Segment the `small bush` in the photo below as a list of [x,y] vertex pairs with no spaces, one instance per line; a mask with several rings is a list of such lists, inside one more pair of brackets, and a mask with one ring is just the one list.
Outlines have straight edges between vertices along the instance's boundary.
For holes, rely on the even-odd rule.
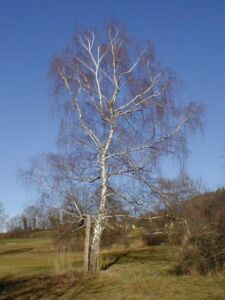
[[84,249],[85,229],[86,228],[82,228],[79,230],[69,228],[69,230],[68,231],[68,226],[61,226],[57,232],[56,230],[54,237],[54,241],[55,247],[59,250],[64,249],[64,247],[66,247],[70,249],[72,251],[83,251]]
[[179,245],[181,244],[183,240],[185,235],[183,223],[182,225],[179,221],[179,223],[174,223],[172,222],[168,227],[168,243],[171,245]]
[[127,236],[127,231],[123,229],[122,230],[118,228],[119,229],[114,229],[112,230],[108,229],[104,230],[102,235],[101,242],[101,247],[104,248],[110,248],[113,246],[120,246],[125,248],[129,246],[129,240]]
[[211,273],[219,272],[223,271],[225,264],[225,241],[224,234],[218,233],[213,231],[206,234],[199,235],[191,238],[187,241],[183,247],[178,268],[178,271],[183,274],[198,274],[205,275]]
[[149,246],[160,245],[165,243],[168,242],[168,238],[166,233],[160,232],[155,232],[157,233],[153,233],[146,236],[146,244]]
[[68,275],[72,276],[74,269],[73,271],[72,260],[72,255],[70,250],[68,247],[64,246],[65,247],[57,251],[57,253],[55,257],[54,266],[54,271],[55,275],[63,273],[67,273]]

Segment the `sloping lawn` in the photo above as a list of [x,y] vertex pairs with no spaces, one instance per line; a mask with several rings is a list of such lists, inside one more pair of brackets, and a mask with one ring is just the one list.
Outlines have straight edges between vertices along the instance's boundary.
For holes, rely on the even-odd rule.
[[63,252],[59,253],[56,252],[50,239],[46,238],[35,238],[33,239],[24,239],[0,240],[0,299],[4,300],[29,299],[60,299],[64,300],[69,299],[103,299],[129,300],[134,299],[194,299],[225,299],[225,277],[221,276],[212,276],[208,277],[196,276],[179,276],[174,272],[176,264],[178,248],[166,246],[156,246],[148,248],[118,251],[104,251],[101,256],[101,266],[102,270],[97,276],[84,276],[81,271],[82,269],[82,253]]

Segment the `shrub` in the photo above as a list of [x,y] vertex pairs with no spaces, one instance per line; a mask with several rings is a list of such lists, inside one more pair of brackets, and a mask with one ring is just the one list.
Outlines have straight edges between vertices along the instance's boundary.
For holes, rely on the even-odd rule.
[[178,267],[178,271],[184,274],[200,274],[205,275],[211,273],[219,272],[223,271],[225,264],[225,242],[224,233],[222,234],[213,230],[212,232],[192,237],[187,241],[183,247],[181,254],[180,261]]
[[68,225],[64,225],[64,226],[59,227],[58,231],[56,231],[54,237],[54,241],[55,247],[59,250],[64,249],[64,247],[66,247],[70,249],[72,251],[83,251],[84,249],[85,229],[84,227],[78,230],[68,227]]
[[104,230],[102,236],[101,243],[101,247],[104,248],[110,248],[113,246],[121,246],[125,248],[127,248],[129,245],[129,239],[127,235],[127,231],[124,229],[117,228],[112,230],[108,229]]
[[163,244],[168,242],[168,238],[166,233],[160,232],[154,232],[156,233],[152,233],[146,236],[146,242],[148,246],[159,245]]

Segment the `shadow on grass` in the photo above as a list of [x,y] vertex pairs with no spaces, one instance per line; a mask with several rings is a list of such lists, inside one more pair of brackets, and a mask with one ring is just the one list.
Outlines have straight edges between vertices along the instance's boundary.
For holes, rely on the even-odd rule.
[[[29,299],[36,300],[43,299],[54,300],[66,295],[67,299],[81,299],[84,294],[86,298],[89,294],[92,300],[92,295],[101,294],[103,289],[107,289],[107,292],[114,288],[110,280],[103,280],[105,281],[98,280],[98,275],[92,275],[84,276],[82,273],[74,272],[73,276],[65,275],[32,277],[20,278],[6,277],[0,280],[0,300],[31,300]],[[166,259],[166,253],[151,249],[142,249],[138,250],[131,250],[106,254],[104,254],[102,270],[106,270],[116,264],[143,263],[162,260]]]
[[166,276],[170,275],[173,276],[181,275],[177,269],[177,264],[170,252],[165,248],[160,247],[158,248],[152,248],[132,249],[125,251],[127,252],[122,251],[121,253],[117,252],[110,253],[106,254],[106,252],[102,258],[102,265],[101,270],[105,271],[114,266],[114,265],[123,268],[123,266],[129,266],[132,268],[139,268],[140,271],[143,266],[150,269],[154,272],[159,275]]
[[28,278],[14,279],[8,277],[1,279],[0,286],[0,300],[12,300],[21,299],[25,300],[32,299],[56,299],[61,296],[65,294],[65,292],[75,286],[82,281],[83,277],[80,273],[78,277],[73,277],[66,275],[55,276],[35,277]]
[[112,266],[119,262],[122,258],[126,257],[129,253],[127,252],[128,253],[123,253],[115,257],[115,256],[112,257],[110,262],[106,263],[103,264],[101,268],[102,271],[107,270]]
[[33,250],[33,248],[23,248],[19,249],[13,249],[1,252],[0,251],[0,255],[14,254],[18,254],[27,252]]
[[1,280],[0,287],[0,299],[3,300],[50,300],[61,299],[61,297],[66,296],[66,299],[79,299],[83,296],[90,296],[90,300],[95,295],[102,294],[102,289],[107,287],[107,291],[114,289],[109,282],[103,282],[98,280],[98,275],[86,275],[82,274],[77,274],[73,277],[67,275],[49,276],[34,278],[23,278],[15,280],[11,278],[5,278]]
[[157,251],[152,249],[147,248],[149,249],[142,249],[128,250],[120,252],[115,252],[104,254],[102,255],[101,270],[107,270],[112,266],[116,264],[122,265],[120,264],[140,263],[144,263],[146,262],[162,260],[162,257],[159,257],[159,255]]

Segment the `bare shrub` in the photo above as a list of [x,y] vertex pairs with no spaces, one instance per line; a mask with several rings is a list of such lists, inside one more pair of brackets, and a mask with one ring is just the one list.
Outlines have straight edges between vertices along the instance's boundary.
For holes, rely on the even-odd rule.
[[54,263],[54,273],[57,274],[63,273],[67,273],[71,275],[72,275],[72,270],[73,272],[72,265],[72,261],[71,252],[69,248],[65,246],[63,248],[57,251]]
[[54,274],[57,275],[62,274],[66,274],[70,277],[73,277],[75,273],[80,272],[82,268],[82,264],[83,256],[80,252],[74,253],[69,246],[63,246],[60,248],[58,248],[55,256],[54,265]]
[[181,273],[186,274],[198,274],[205,275],[211,273],[219,272],[223,271],[225,264],[225,241],[224,234],[212,231],[206,234],[196,236],[189,239],[183,247],[178,268]]
[[182,242],[184,238],[185,234],[184,227],[182,223],[176,222],[171,222],[169,226],[168,227],[168,234],[167,232],[168,243],[172,245],[180,245]]
[[168,237],[166,233],[162,232],[156,232],[145,236],[146,244],[149,246],[160,245],[168,242]]
[[110,248],[114,246],[118,246],[126,248],[128,247],[128,239],[127,235],[128,235],[127,231],[123,228],[124,229],[118,228],[114,228],[113,230],[107,229],[103,232],[102,236],[101,245],[102,248]]
[[65,224],[65,226],[62,226],[56,233],[55,231],[54,243],[56,248],[58,249],[62,249],[65,247],[69,247],[71,251],[83,251],[84,249],[84,237],[85,235],[84,228],[82,228],[79,230],[75,230],[70,228],[68,229]]

